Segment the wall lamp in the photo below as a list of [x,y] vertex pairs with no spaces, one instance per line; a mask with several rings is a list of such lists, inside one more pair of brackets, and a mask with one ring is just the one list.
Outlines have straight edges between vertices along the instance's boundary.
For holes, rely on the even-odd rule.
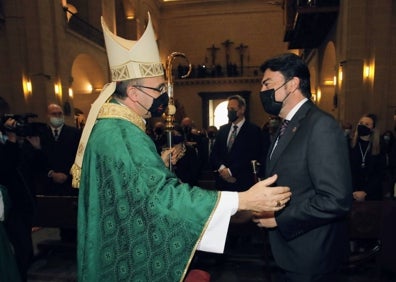
[[368,80],[366,79],[373,80],[374,78],[374,69],[375,71],[374,63],[365,63],[363,67],[363,79]]
[[22,86],[23,92],[25,99],[32,94],[32,83],[29,77],[28,77],[24,75],[22,77]]
[[54,82],[54,92],[56,96],[60,99],[61,99],[62,95],[62,86],[60,82],[56,82],[55,84]]

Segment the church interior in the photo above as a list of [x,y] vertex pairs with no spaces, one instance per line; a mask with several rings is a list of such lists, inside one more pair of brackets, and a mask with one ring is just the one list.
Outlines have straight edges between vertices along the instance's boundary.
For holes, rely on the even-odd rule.
[[[349,123],[354,129],[363,113],[375,113],[378,118],[377,127],[381,132],[390,131],[396,136],[396,96],[392,89],[396,89],[396,1],[382,0],[373,1],[351,0],[16,0],[10,1],[0,0],[0,89],[0,97],[6,101],[12,114],[34,113],[34,121],[45,122],[48,103],[62,105],[67,125],[83,128],[91,106],[111,78],[101,24],[101,16],[107,22],[110,30],[119,36],[131,40],[138,40],[146,28],[148,11],[153,22],[162,63],[165,70],[167,82],[173,86],[174,103],[176,110],[172,122],[180,124],[185,116],[190,118],[198,132],[204,131],[210,126],[218,127],[227,122],[226,97],[237,94],[246,99],[246,119],[262,127],[272,118],[262,108],[259,96],[262,74],[260,67],[265,60],[279,54],[291,52],[302,57],[310,69],[312,100],[318,107],[332,115],[342,126]],[[380,243],[368,252],[351,258],[345,271],[348,281],[396,281],[394,229],[391,219],[396,213],[396,190],[389,193],[386,200],[370,205],[356,205],[351,216],[351,237],[376,239]],[[41,212],[45,215],[39,228],[32,234],[36,252],[40,254],[30,272],[29,281],[75,281],[75,261],[68,251],[69,246],[57,244],[57,228],[61,226],[72,227],[76,225],[77,197],[66,198],[38,196]],[[249,225],[246,230],[253,233],[254,244],[242,250],[237,249],[229,255],[226,267],[214,274],[213,281],[271,281],[272,261],[264,233]],[[203,173],[199,185],[213,189],[213,180]],[[49,210],[63,208],[61,219]],[[148,127],[153,127],[162,117],[148,120]],[[233,232],[241,232],[238,224]]]

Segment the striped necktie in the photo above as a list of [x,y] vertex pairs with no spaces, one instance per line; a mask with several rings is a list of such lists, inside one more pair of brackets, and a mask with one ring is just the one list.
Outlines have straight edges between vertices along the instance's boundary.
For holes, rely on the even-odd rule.
[[234,142],[237,135],[237,132],[238,126],[236,125],[233,126],[233,131],[232,131],[228,141],[228,143],[227,147],[228,151],[230,151],[232,147]]
[[284,119],[281,125],[280,131],[279,134],[279,139],[285,132],[289,122],[291,121]]

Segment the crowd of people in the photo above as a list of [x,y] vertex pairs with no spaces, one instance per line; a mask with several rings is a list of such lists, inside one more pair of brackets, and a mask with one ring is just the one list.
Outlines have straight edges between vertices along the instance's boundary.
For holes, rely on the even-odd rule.
[[[112,34],[102,19],[102,24],[112,78],[93,105],[83,130],[66,125],[62,107],[56,104],[48,105],[48,123],[37,125],[35,134],[17,131],[20,124],[14,115],[2,120],[1,128],[0,157],[7,162],[0,162],[0,244],[2,248],[0,281],[27,281],[27,272],[33,256],[31,232],[35,224],[35,197],[40,184],[45,188],[42,193],[50,195],[78,195],[78,230],[61,230],[62,239],[77,241],[78,281],[182,281],[192,281],[195,267],[193,257],[197,252],[222,253],[228,240],[227,233],[231,218],[239,213],[248,212],[248,218],[260,227],[268,230],[273,257],[280,269],[278,281],[338,281],[340,270],[348,255],[347,217],[353,201],[381,200],[395,196],[396,156],[395,136],[391,130],[381,131],[375,114],[364,114],[355,125],[340,126],[332,116],[319,109],[311,100],[309,69],[301,58],[293,54],[284,54],[270,59],[262,65],[263,76],[259,95],[264,109],[270,116],[262,128],[245,118],[247,107],[245,99],[238,95],[229,96],[227,108],[229,122],[219,128],[212,126],[199,131],[190,117],[185,117],[176,123],[170,133],[161,121],[156,122],[150,131],[146,130],[146,120],[163,115],[168,102],[167,88],[150,18],[146,30],[138,41],[129,41]],[[214,174],[216,190],[197,188],[203,170]],[[9,107],[1,100],[1,114],[9,113]],[[124,65],[134,72],[118,70]],[[125,51],[125,43],[132,49]]]

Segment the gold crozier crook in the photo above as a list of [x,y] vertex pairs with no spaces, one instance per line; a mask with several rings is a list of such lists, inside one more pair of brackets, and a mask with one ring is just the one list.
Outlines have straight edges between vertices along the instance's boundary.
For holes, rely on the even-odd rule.
[[[183,57],[187,61],[188,65],[188,69],[187,73],[180,77],[185,78],[189,76],[191,72],[192,68],[191,64],[188,60],[184,53],[178,52],[173,52],[167,57],[166,68],[166,73],[169,99],[168,106],[166,110],[166,122],[167,142],[168,148],[172,148],[173,144],[172,143],[172,132],[174,128],[174,116],[176,112],[176,108],[174,103],[173,88],[172,61],[177,57]],[[172,164],[171,160],[172,156],[170,154],[169,159],[169,168],[172,172]]]

